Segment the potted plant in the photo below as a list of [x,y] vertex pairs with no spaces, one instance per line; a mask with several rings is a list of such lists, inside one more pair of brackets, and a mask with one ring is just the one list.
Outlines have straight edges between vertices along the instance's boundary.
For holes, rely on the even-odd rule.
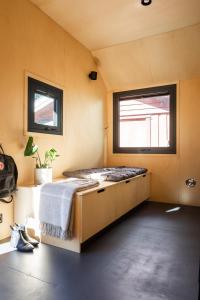
[[45,152],[44,161],[41,160],[38,150],[38,146],[34,144],[33,139],[33,137],[29,137],[29,138],[27,142],[26,147],[24,151],[24,156],[31,156],[36,160],[36,164],[34,172],[34,182],[36,185],[45,183],[50,182],[52,182],[52,166],[51,168],[52,163],[59,155],[58,156],[57,152],[58,151],[53,148],[50,149]]

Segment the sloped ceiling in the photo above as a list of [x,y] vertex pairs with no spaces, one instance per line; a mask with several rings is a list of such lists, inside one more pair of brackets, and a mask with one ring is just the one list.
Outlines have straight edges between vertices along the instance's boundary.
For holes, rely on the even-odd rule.
[[140,4],[140,0],[30,0],[37,6],[59,24],[68,32],[84,45],[91,50],[100,49],[114,45],[128,42],[157,34],[174,30],[198,23],[200,22],[200,0],[152,0],[152,5],[145,7]]
[[142,39],[128,43],[94,51],[93,54],[98,62],[99,68],[102,74],[104,80],[107,85],[107,89],[111,91],[127,89],[134,87],[155,84],[163,82],[171,82],[183,79],[189,79],[197,77],[200,77],[200,24],[188,27],[182,29]]

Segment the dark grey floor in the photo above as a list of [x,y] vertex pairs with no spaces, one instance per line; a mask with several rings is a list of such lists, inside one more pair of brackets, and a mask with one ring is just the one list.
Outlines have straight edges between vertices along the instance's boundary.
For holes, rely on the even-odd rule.
[[31,254],[26,254],[14,252],[0,256],[0,300],[64,300],[148,300],[198,300],[198,275],[200,248],[200,208],[190,207],[183,207],[177,212],[166,213],[167,209],[175,207],[175,205],[146,202],[118,222],[110,227],[95,239],[89,242],[81,255],[51,246],[42,245]]

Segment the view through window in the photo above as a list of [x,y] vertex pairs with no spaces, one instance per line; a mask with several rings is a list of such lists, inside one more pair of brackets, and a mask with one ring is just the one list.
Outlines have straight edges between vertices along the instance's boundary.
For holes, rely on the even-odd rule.
[[170,115],[169,107],[170,99],[169,94],[165,96],[158,96],[146,98],[120,101],[120,147],[169,147],[169,113]]
[[53,126],[57,126],[57,113],[54,108],[56,103],[55,104],[55,99],[49,96],[48,97],[39,93],[35,93],[34,110],[34,122],[38,124]]

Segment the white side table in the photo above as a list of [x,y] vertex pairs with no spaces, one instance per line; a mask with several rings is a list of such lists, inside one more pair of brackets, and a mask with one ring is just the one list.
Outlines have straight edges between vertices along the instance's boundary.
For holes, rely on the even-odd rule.
[[16,194],[14,202],[14,222],[22,224],[24,224],[27,222],[28,218],[31,218],[38,219],[39,213],[39,208],[40,190],[41,186],[28,185],[26,186],[19,186],[17,191]]
[[[29,218],[39,219],[39,208],[40,192],[42,185],[21,185],[23,186],[18,186],[14,202],[14,222],[22,224],[24,224],[27,220]],[[67,181],[66,177],[63,177],[59,178],[53,179],[53,182],[58,182]]]

